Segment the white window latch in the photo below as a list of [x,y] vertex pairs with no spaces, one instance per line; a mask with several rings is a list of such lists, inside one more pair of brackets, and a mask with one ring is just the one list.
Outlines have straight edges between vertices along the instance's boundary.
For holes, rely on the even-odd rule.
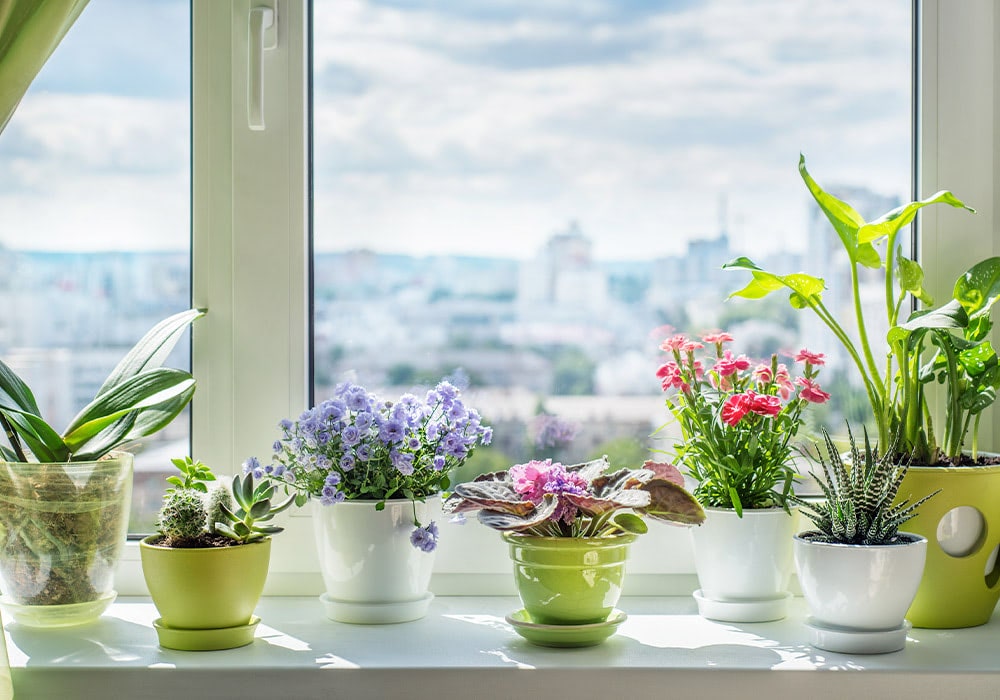
[[276,20],[277,0],[274,7],[256,6],[250,9],[248,25],[248,93],[247,97],[248,125],[251,130],[260,131],[265,130],[264,113],[264,89],[263,60],[264,52],[277,48],[277,25]]

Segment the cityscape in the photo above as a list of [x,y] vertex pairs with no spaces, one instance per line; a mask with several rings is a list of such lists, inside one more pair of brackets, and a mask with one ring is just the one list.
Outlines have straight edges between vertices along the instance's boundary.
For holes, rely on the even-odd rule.
[[[683,254],[636,261],[596,260],[584,223],[570,220],[563,229],[551,233],[533,257],[523,260],[492,257],[388,254],[365,249],[315,254],[315,393],[318,401],[343,379],[358,381],[388,397],[429,387],[445,376],[460,385],[496,432],[493,446],[481,449],[464,468],[462,478],[531,458],[550,457],[572,462],[608,453],[613,462],[640,462],[670,448],[673,436],[655,372],[660,360],[659,344],[668,333],[726,330],[736,338],[734,349],[761,360],[776,351],[791,354],[805,343],[828,356],[822,383],[836,398],[815,412],[815,422],[835,427],[864,417],[864,394],[847,379],[846,356],[815,318],[791,309],[782,295],[755,304],[724,298],[745,283],[745,275],[720,269],[722,264],[746,252],[733,245],[722,220],[716,237],[691,240]],[[0,320],[0,351],[4,360],[29,383],[46,418],[60,428],[89,400],[122,354],[157,321],[189,305],[189,257],[186,252],[51,253],[0,249],[0,259],[11,273],[0,282],[0,295],[9,311]],[[848,304],[849,272],[839,242],[819,210],[812,206],[802,250],[774,253],[755,262],[778,272],[806,271],[826,279],[828,306]],[[182,419],[149,440],[137,460],[136,507],[138,522],[147,523],[157,506],[167,459],[186,452],[187,422]],[[899,204],[899,200],[856,187],[837,190],[869,219]],[[861,281],[873,297],[872,324],[881,299],[874,280]],[[169,362],[188,367],[188,347],[182,342]]]

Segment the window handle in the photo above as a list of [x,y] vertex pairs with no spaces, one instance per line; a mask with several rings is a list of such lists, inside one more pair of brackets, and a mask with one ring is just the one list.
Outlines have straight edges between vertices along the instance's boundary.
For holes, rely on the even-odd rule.
[[277,34],[275,30],[275,7],[257,6],[250,9],[248,25],[248,94],[247,98],[248,116],[248,126],[251,130],[260,131],[265,129],[264,114],[263,56],[265,50],[274,49],[277,45]]

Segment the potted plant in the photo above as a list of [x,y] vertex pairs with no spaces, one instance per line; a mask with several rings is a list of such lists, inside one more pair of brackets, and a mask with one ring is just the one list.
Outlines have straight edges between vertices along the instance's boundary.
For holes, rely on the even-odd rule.
[[255,481],[253,474],[234,476],[231,490],[221,483],[208,487],[216,478],[208,466],[188,458],[171,460],[183,475],[167,477],[175,487],[166,491],[158,517],[158,532],[143,539],[140,544],[143,574],[152,599],[161,617],[153,622],[162,647],[191,651],[227,649],[246,645],[252,642],[258,618],[252,616],[264,587],[270,559],[270,536],[283,530],[269,522],[293,503],[295,497],[289,497],[279,504],[272,504],[277,485],[266,477]]
[[909,624],[903,620],[917,589],[925,562],[927,539],[920,535],[898,531],[899,526],[913,518],[918,507],[938,492],[932,493],[911,504],[908,498],[895,501],[908,467],[896,459],[892,448],[881,454],[870,444],[866,430],[864,449],[860,450],[850,434],[851,456],[849,467],[825,433],[828,462],[818,455],[824,471],[814,477],[822,488],[824,499],[812,502],[791,496],[817,528],[795,536],[795,558],[799,581],[812,617],[807,621],[813,645],[829,651],[848,653],[882,653],[903,649]]
[[121,446],[166,427],[191,400],[196,383],[188,372],[160,367],[188,325],[204,313],[192,309],[170,317],[153,328],[125,356],[100,388],[95,399],[85,406],[61,434],[44,421],[30,389],[6,364],[0,362],[0,421],[10,445],[0,447],[0,603],[19,623],[35,626],[65,626],[85,623],[97,618],[114,598],[113,575],[126,538],[131,497],[133,458]]
[[794,358],[804,364],[804,374],[795,378],[773,355],[768,363],[755,363],[743,355],[736,356],[724,346],[734,340],[725,332],[705,335],[700,343],[680,334],[667,339],[660,346],[670,357],[656,372],[667,395],[666,402],[680,429],[681,439],[675,446],[677,461],[697,483],[693,494],[708,510],[704,526],[691,530],[700,589],[694,592],[701,614],[711,619],[745,622],[781,619],[786,613],[792,562],[791,539],[794,533],[794,517],[787,503],[795,475],[793,464],[794,439],[799,429],[803,411],[809,403],[823,403],[830,397],[816,382],[824,355],[803,349]]
[[317,547],[326,593],[320,597],[329,618],[337,621],[359,623],[403,622],[424,616],[433,596],[428,590],[439,532],[433,515],[440,506],[440,492],[450,487],[449,471],[462,465],[480,444],[490,443],[493,429],[483,425],[478,412],[465,406],[456,387],[444,380],[422,398],[407,393],[394,402],[383,401],[357,384],[345,383],[338,386],[333,397],[304,412],[297,421],[281,421],[282,437],[274,443],[274,463],[263,467],[255,457],[246,461],[245,470],[259,476],[268,475],[296,492],[299,505],[311,498],[321,501],[314,518]]
[[[765,271],[748,258],[740,257],[723,267],[750,271],[752,280],[730,296],[758,299],[780,290],[789,291],[792,307],[813,311],[842,344],[862,381],[871,406],[879,446],[888,446],[892,437],[899,435],[896,459],[913,459],[902,491],[919,497],[941,488],[944,493],[910,523],[911,530],[929,539],[927,568],[909,617],[917,627],[963,627],[988,622],[1000,595],[1000,587],[988,585],[984,575],[998,540],[985,535],[1000,528],[994,503],[1000,495],[1000,467],[978,451],[978,430],[983,411],[994,403],[1000,383],[1000,364],[989,339],[992,307],[1000,295],[1000,256],[978,262],[957,279],[948,301],[937,307],[923,286],[923,271],[918,263],[901,255],[897,237],[923,207],[938,203],[973,211],[947,190],[899,207],[867,223],[851,206],[824,191],[811,177],[801,156],[798,169],[806,186],[831,223],[846,252],[851,272],[854,318],[847,323],[840,322],[823,302],[824,280],[804,273],[780,275]],[[868,331],[858,274],[861,268],[882,269],[888,343],[877,342]],[[929,385],[941,384],[944,396],[943,431],[934,430],[934,405],[928,398]],[[939,530],[972,544],[959,549],[939,540]],[[925,307],[908,315],[909,299],[915,298]],[[971,446],[971,455],[962,454],[966,443]],[[967,511],[975,514],[974,518],[962,518]],[[874,245],[885,243],[882,254]]]
[[464,513],[477,512],[480,523],[501,531],[514,564],[515,580],[524,607],[507,618],[516,631],[531,642],[549,646],[586,646],[599,643],[611,635],[626,616],[615,609],[621,590],[628,545],[648,529],[641,515],[676,524],[698,525],[704,520],[704,513],[695,498],[683,488],[683,478],[674,466],[647,462],[641,470],[622,469],[611,471],[606,457],[568,467],[548,460],[516,465],[505,471],[482,475],[473,481],[457,485],[444,504],[444,511],[464,517]]

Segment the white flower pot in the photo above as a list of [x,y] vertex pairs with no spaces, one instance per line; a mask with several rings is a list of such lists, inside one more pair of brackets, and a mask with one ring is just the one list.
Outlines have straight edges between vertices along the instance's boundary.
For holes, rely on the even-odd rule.
[[750,622],[780,619],[785,617],[789,595],[787,589],[792,567],[792,540],[795,530],[795,517],[780,508],[744,510],[742,519],[731,509],[705,508],[707,518],[701,526],[690,529],[700,589],[695,594],[700,613],[706,618],[737,622]]
[[414,529],[414,506],[417,520],[425,526],[440,514],[440,496],[431,496],[423,503],[404,500],[387,502],[384,511],[375,511],[376,501],[347,501],[329,506],[317,506],[314,519],[317,550],[326,592],[321,598],[329,618],[341,622],[372,624],[410,621],[424,616],[433,597],[428,588],[434,562],[434,552],[424,552],[410,544],[410,536]]
[[824,543],[803,539],[801,535],[795,536],[795,559],[800,585],[814,621],[822,625],[869,631],[886,631],[900,628],[920,582],[926,556],[927,540],[919,535],[902,532],[913,541],[906,544],[868,546]]

